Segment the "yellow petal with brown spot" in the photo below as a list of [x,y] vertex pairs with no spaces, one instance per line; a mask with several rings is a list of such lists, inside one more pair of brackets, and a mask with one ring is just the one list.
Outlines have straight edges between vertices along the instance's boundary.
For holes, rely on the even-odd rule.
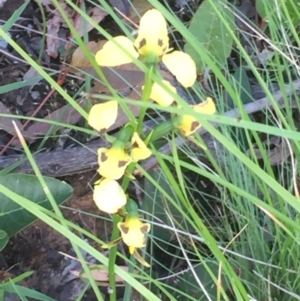
[[[179,124],[177,125],[181,132],[184,136],[188,136],[192,134],[196,131],[201,127],[201,125],[200,121],[193,116],[189,115],[183,115],[179,117]],[[211,99],[213,98],[208,97],[206,101],[198,104],[194,105],[191,106],[195,112],[211,115],[215,113],[216,109],[215,102]]]
[[133,162],[137,162],[141,160],[144,160],[151,156],[152,153],[150,149],[146,146],[145,142],[141,139],[137,132],[134,132],[134,133],[131,140],[132,145],[132,149],[130,155],[133,161]]
[[159,11],[155,9],[151,9],[144,14],[141,18],[137,37],[134,43],[134,45],[140,54],[145,57],[153,55],[157,57],[161,56],[168,50],[169,44],[169,40],[167,27],[167,23],[164,17]]
[[126,216],[125,222],[118,223],[118,227],[121,233],[121,235],[125,244],[129,247],[130,253],[133,254],[133,253],[136,248],[140,248],[145,247],[145,234],[150,231],[150,224],[146,223],[142,223],[140,219],[137,217]]
[[110,149],[104,148],[99,148],[98,151],[98,161],[99,167],[97,171],[103,177],[108,179],[112,179],[116,180],[121,178],[124,174],[127,167],[132,161],[132,159],[129,155],[125,153],[125,150],[121,148],[117,148],[112,146]]
[[214,102],[212,98],[208,97],[205,101],[195,105],[193,105],[193,109],[197,112],[211,115],[215,113],[216,111],[216,107]]

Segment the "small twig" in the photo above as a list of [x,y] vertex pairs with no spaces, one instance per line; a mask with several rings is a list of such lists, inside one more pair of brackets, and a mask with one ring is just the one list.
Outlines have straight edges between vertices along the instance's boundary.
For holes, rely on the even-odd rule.
[[130,23],[136,28],[137,28],[138,30],[139,26],[131,20],[117,8],[115,7],[113,8],[125,19]]

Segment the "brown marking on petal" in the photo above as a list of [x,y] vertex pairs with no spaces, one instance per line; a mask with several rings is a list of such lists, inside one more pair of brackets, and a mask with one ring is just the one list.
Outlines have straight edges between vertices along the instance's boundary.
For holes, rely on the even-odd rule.
[[146,45],[146,39],[144,38],[140,41],[139,45],[139,49]]
[[119,161],[118,164],[119,169],[120,168],[126,165],[128,161]]
[[107,129],[101,129],[99,133],[101,134],[99,135],[104,135],[105,134]]
[[102,154],[101,152],[100,160],[101,162],[105,162],[108,158],[106,154],[103,152]]
[[158,46],[162,47],[163,45],[163,41],[164,40],[160,39],[158,41]]
[[195,122],[192,122],[191,127],[191,131],[193,131],[201,124],[197,121],[193,121]]
[[149,225],[143,225],[140,229],[143,234],[147,233],[149,230]]
[[129,227],[126,226],[122,224],[120,226],[121,231],[125,234],[128,234],[129,231]]
[[138,48],[134,45],[133,45],[136,52],[138,52]]

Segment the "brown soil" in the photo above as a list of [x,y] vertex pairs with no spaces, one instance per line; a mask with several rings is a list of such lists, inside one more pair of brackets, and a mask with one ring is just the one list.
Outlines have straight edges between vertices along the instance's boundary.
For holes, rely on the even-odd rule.
[[[75,255],[68,240],[47,225],[39,220],[12,238],[2,253],[1,268],[4,270],[9,270],[14,275],[20,275],[27,271],[33,271],[33,275],[25,280],[29,287],[41,292],[58,300],[67,301],[75,300],[78,296],[86,284],[78,278],[72,276],[69,272],[70,269],[80,271],[81,267],[76,260],[69,259],[61,254],[60,252],[73,256]],[[92,171],[79,176],[77,175],[64,179],[74,187],[74,195],[65,203],[62,211],[66,219],[89,231],[104,240],[109,236],[110,224],[99,218],[88,215],[88,213],[92,214],[96,216],[100,213],[94,204],[89,183],[93,178],[96,172]],[[84,300],[94,300],[89,292]],[[99,246],[94,246],[100,250]],[[87,257],[87,261],[92,260]]]

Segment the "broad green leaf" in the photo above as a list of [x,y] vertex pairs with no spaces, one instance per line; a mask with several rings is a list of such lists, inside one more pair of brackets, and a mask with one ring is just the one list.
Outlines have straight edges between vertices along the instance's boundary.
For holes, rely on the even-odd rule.
[[6,232],[2,230],[0,230],[0,251],[2,251],[8,242],[9,238]]
[[271,10],[272,3],[269,2],[264,0],[257,0],[256,3],[256,10],[260,17],[263,19],[267,16],[267,13],[266,13],[269,9]]
[[[256,9],[261,18],[268,20],[268,18],[276,18],[280,24],[281,25],[286,26],[287,28],[289,23],[285,22],[285,19],[289,18],[292,22],[295,27],[299,25],[300,23],[300,10],[299,1],[297,0],[283,0],[277,1],[276,6],[272,1],[264,0],[257,0],[256,3]],[[282,13],[279,17],[278,12]],[[286,9],[286,14],[285,12]]]
[[[40,184],[38,179],[36,176],[24,174],[9,174],[4,176],[0,176],[0,183],[9,189],[47,209],[52,209],[44,191]],[[0,192],[0,229],[7,233],[8,237],[11,237],[36,220],[35,216],[26,211],[26,208],[21,207]],[[50,191],[57,203],[60,204],[71,196],[73,191],[72,187],[66,183],[55,179],[54,178],[44,177]]]
[[[217,263],[211,262],[206,262],[207,268],[202,263],[193,267],[193,271],[189,269],[187,272],[183,273],[181,277],[178,277],[174,283],[177,289],[178,289],[189,296],[193,296],[194,300],[208,300],[204,292],[199,285],[199,281],[202,283],[203,287],[208,295],[210,296],[211,300],[217,300],[217,287],[214,280],[212,279],[211,274],[218,280],[218,271],[219,267]],[[222,276],[222,287],[225,291],[227,287],[228,289],[228,284],[226,280]],[[178,301],[186,301],[187,297],[183,295],[181,296],[176,296]],[[199,277],[198,281],[195,277]],[[210,271],[206,270],[209,269]]]
[[[194,15],[188,29],[194,35],[196,40],[201,44],[205,52],[209,53],[216,63],[220,63],[220,67],[224,65],[232,49],[233,39],[227,31],[222,21],[215,11],[210,3],[213,2],[214,5],[219,8],[218,11],[221,12],[223,17],[231,28],[233,30],[235,27],[234,16],[232,12],[223,6],[228,2],[225,0],[204,0]],[[205,68],[205,63],[190,43],[185,44],[185,50],[194,60],[197,66],[198,72],[203,72]]]

